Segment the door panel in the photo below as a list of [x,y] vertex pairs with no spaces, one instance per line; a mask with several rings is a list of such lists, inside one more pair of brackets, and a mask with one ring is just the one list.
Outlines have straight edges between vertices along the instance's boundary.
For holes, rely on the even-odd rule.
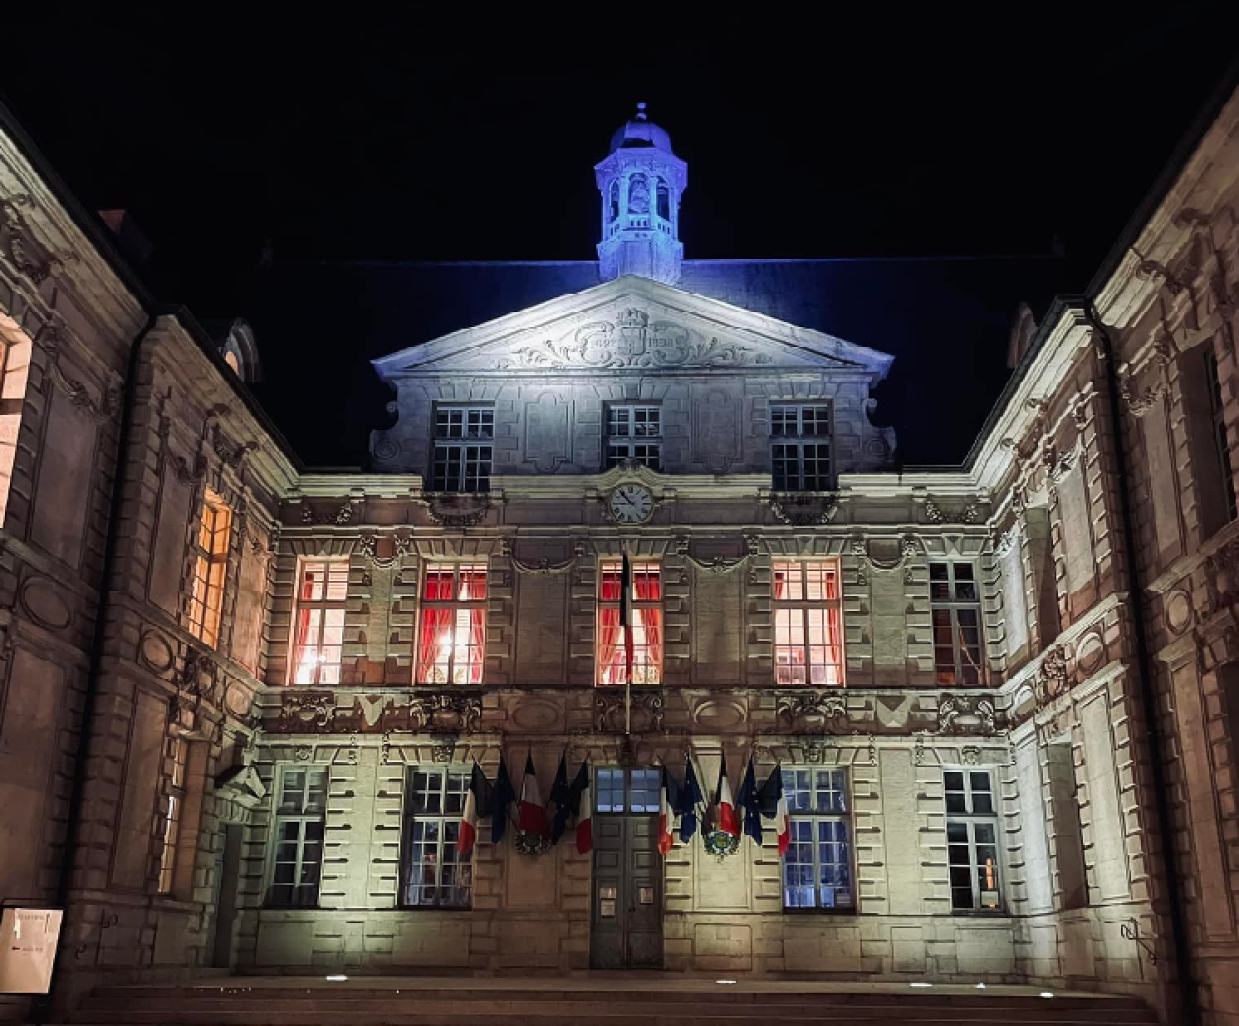
[[656,851],[656,821],[648,815],[604,815],[594,817],[595,833],[593,899],[591,931],[591,966],[602,969],[639,968],[662,968],[662,862]]

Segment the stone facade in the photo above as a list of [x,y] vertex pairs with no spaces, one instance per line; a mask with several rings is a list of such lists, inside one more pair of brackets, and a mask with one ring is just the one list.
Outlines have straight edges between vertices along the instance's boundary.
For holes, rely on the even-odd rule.
[[[656,964],[675,971],[1035,983],[1140,994],[1173,1021],[1239,1022],[1239,808],[1235,719],[1239,714],[1239,532],[1232,507],[1239,246],[1239,98],[1222,109],[1153,212],[1084,302],[1058,301],[1035,331],[1024,319],[1018,369],[967,464],[954,470],[892,470],[893,434],[870,423],[871,395],[891,357],[643,277],[624,276],[375,361],[396,394],[394,424],[372,436],[373,474],[306,473],[283,447],[235,373],[255,347],[213,342],[186,314],[161,312],[19,136],[0,133],[0,328],[5,347],[0,464],[7,478],[0,555],[0,799],[9,825],[0,844],[0,899],[13,904],[67,906],[57,979],[66,1003],[100,980],[178,978],[214,967],[242,972],[581,971],[598,962],[599,866],[567,841],[535,857],[481,832],[465,908],[421,908],[408,901],[413,776],[477,761],[493,781],[502,754],[515,774],[529,752],[546,796],[560,755],[602,771],[695,765],[709,790],[725,757],[734,788],[749,757],[762,781],[776,765],[844,782],[850,906],[792,909],[773,832],[719,861],[696,838],[649,862],[661,931]],[[660,567],[661,649],[657,686],[634,688],[628,736],[622,689],[598,687],[600,567],[625,555]],[[837,685],[789,686],[776,651],[777,576],[806,561],[837,572],[842,654]],[[430,565],[486,567],[475,627],[485,642],[476,680],[420,685]],[[829,410],[829,488],[774,488],[775,417],[800,404]],[[445,487],[435,447],[445,408],[488,411],[485,486]],[[943,678],[941,573],[969,573],[983,636],[980,663]],[[307,563],[336,568],[329,682],[295,650]],[[608,458],[614,407],[658,408],[657,468]],[[319,881],[298,908],[272,901],[291,830],[317,830]],[[952,869],[965,819],[996,831],[997,861],[972,910]],[[986,813],[960,817],[951,781],[985,777]],[[611,502],[621,484],[648,491],[650,515],[626,523]],[[313,817],[287,798],[292,777],[322,792]],[[0,1016],[19,1021],[26,999],[0,998]],[[217,616],[197,599],[222,595]]]

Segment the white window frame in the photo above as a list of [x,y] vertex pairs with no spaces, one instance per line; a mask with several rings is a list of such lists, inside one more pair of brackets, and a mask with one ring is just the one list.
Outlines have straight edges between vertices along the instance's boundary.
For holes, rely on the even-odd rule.
[[614,403],[607,406],[606,415],[606,439],[605,470],[611,469],[626,461],[634,461],[656,472],[661,472],[662,424],[662,409],[657,404],[645,403]]
[[[844,687],[846,682],[846,660],[841,566],[838,559],[802,558],[776,558],[771,565],[771,589],[773,637],[773,662],[774,684],[778,687]],[[812,612],[823,611],[823,629],[830,632],[832,620],[837,638],[838,662],[813,662],[814,648],[830,649],[830,644],[815,646],[811,642],[814,626]],[[825,587],[821,598],[809,599],[810,570],[820,568],[834,575],[836,598],[825,598]],[[801,585],[800,598],[776,596],[777,572],[783,566],[796,568]],[[780,612],[788,612],[788,639],[781,643],[783,629],[780,625]],[[791,655],[798,648],[803,650],[805,661],[796,664]],[[813,681],[814,669],[821,666],[823,681]],[[798,622],[802,642],[798,645],[792,640]],[[804,681],[794,680],[797,668],[803,672]],[[787,661],[780,662],[781,650],[788,651]],[[832,669],[838,679],[830,681]]]
[[489,491],[489,482],[493,467],[493,451],[495,409],[493,404],[437,404],[434,410],[432,457],[430,479],[432,492],[451,492],[476,493]]
[[[401,834],[399,907],[409,909],[448,909],[469,910],[472,905],[473,866],[471,859],[461,860],[456,849],[459,828],[470,783],[471,768],[466,766],[433,764],[409,766],[405,774]],[[413,858],[417,844],[434,845],[430,858],[417,864],[424,870],[429,868],[435,876],[431,883],[412,884]],[[456,867],[463,882],[446,888],[448,900],[444,900],[443,870],[446,865]],[[413,837],[417,825],[434,824],[437,828],[435,839],[431,842]],[[409,901],[409,892],[413,886],[433,892],[434,901]],[[438,784],[435,788],[425,787],[419,792],[415,786],[419,775],[428,778],[438,776]],[[423,798],[423,811],[416,811],[415,800],[419,793]],[[437,800],[437,809],[426,810],[430,798]],[[459,898],[462,890],[464,900],[449,900]]]
[[[303,558],[298,561],[291,633],[291,656],[289,660],[288,683],[297,686],[330,686],[341,684],[344,619],[346,607],[350,564],[349,559]],[[307,571],[321,567],[323,578],[320,599],[303,599]],[[302,611],[320,611],[318,626],[301,626]],[[328,629],[340,631],[340,643],[326,644]],[[329,598],[333,587],[343,583],[344,596],[337,599]],[[306,658],[313,660],[305,666]],[[334,651],[334,659],[327,655]],[[328,619],[339,622],[329,624]],[[328,613],[340,614],[329,617]]]
[[[828,491],[833,488],[835,475],[833,445],[833,406],[828,400],[810,403],[774,402],[770,403],[770,450],[772,485],[774,492],[813,492]],[[824,473],[819,467],[815,473],[809,473],[806,468],[809,459],[826,462]]]
[[[846,768],[834,766],[797,766],[782,768],[789,813],[791,844],[781,866],[781,904],[784,912],[797,913],[857,914],[859,901],[856,867],[856,845],[851,799],[851,783]],[[849,901],[845,904],[826,905],[822,903],[822,869],[824,865],[846,868]],[[813,905],[788,905],[789,869],[810,865],[812,872]],[[823,844],[845,846],[845,858],[827,863],[821,857]],[[808,774],[810,809],[799,809],[799,774]],[[819,823],[842,828],[843,838],[822,838]],[[800,847],[808,844],[812,857],[811,861],[797,860]],[[819,794],[842,795],[841,799],[822,802]],[[828,787],[820,788],[820,773],[829,775]],[[808,885],[798,882],[795,887],[802,890]]]
[[[977,567],[971,560],[951,558],[930,560],[930,590],[931,630],[935,632],[933,639],[935,680],[939,686],[971,687],[986,687],[989,678],[984,616]],[[939,611],[947,612],[950,621],[953,667],[951,671],[954,680],[943,680],[941,675],[947,672],[946,664],[939,661],[939,647],[936,632],[935,614]],[[973,662],[960,635],[969,627],[961,622],[960,612],[971,612],[975,614],[975,628],[977,633],[976,682],[967,682],[965,674],[966,664]],[[976,599],[958,599],[960,585],[971,586]],[[960,565],[968,567],[972,575],[971,580],[958,580],[957,569]],[[946,584],[948,598],[934,598],[935,585]],[[934,579],[934,567],[946,567],[946,582]]]
[[[266,885],[264,889],[265,905],[272,908],[317,908],[320,900],[326,841],[326,812],[331,779],[329,766],[320,764],[276,764],[275,802],[271,816],[272,825]],[[318,824],[322,836],[318,843],[317,878],[313,885],[313,900],[309,902],[301,901],[276,901],[273,893],[276,887],[291,887],[295,900],[298,890],[311,885],[300,882],[306,867],[316,863],[305,855],[310,842],[307,838],[307,826]],[[276,883],[278,866],[289,863],[278,861],[281,843],[294,843],[293,878],[292,883]],[[300,791],[300,808],[296,811],[284,812],[280,811],[289,792],[288,775],[304,771],[304,783]],[[318,789],[311,787],[311,773],[322,773],[322,809],[307,807],[308,797]],[[283,824],[297,824],[296,838],[282,839]]]
[[[991,768],[971,766],[943,766],[945,824],[947,851],[948,885],[953,914],[1002,914],[1004,910],[1003,884],[1005,877],[1001,822],[999,812],[999,797],[995,787],[995,773]],[[951,839],[951,827],[963,828],[966,840],[971,897],[969,906],[957,905],[953,870],[964,867],[952,860],[953,850],[963,843]],[[989,890],[981,886],[980,871],[985,867],[979,849],[983,847],[993,847],[993,855],[988,865],[993,875],[995,902],[991,905],[982,905],[982,895]],[[953,793],[964,795],[964,811],[950,811],[948,795]],[[991,811],[976,811],[976,797],[978,793],[987,794]],[[962,773],[963,789],[948,788],[949,774]],[[988,785],[988,790],[976,789],[974,775],[985,775]],[[993,843],[978,839],[978,827],[989,828]]]
[[613,766],[595,767],[591,791],[594,802],[594,813],[600,815],[656,815],[661,811],[662,781],[661,769],[654,767],[640,767],[626,768]]

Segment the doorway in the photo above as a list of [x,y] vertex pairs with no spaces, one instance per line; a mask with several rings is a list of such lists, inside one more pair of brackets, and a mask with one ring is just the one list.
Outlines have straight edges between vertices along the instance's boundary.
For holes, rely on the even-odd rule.
[[215,922],[211,948],[211,965],[216,968],[232,968],[234,929],[238,911],[237,904],[242,846],[243,828],[240,824],[229,823],[224,826],[224,846],[215,861]]
[[663,866],[657,848],[657,822],[662,772],[648,768],[599,768],[595,777],[593,900],[591,918],[591,967],[601,969],[663,968]]

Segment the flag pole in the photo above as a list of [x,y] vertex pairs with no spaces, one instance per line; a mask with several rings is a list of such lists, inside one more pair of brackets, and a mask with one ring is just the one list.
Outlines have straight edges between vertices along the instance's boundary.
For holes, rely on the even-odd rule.
[[632,577],[631,566],[625,549],[622,555],[621,584],[621,606],[624,636],[623,640],[625,656],[625,738],[631,737],[631,696],[633,663],[632,614],[630,593],[632,586]]

